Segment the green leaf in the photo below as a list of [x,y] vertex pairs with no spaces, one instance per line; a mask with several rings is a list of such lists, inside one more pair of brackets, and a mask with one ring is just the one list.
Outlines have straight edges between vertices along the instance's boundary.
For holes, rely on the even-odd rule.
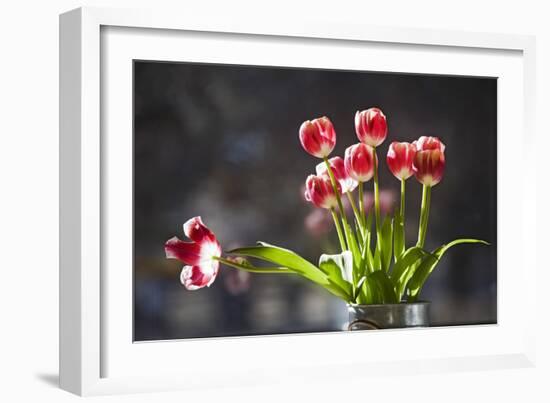
[[366,225],[365,227],[368,235],[369,233],[369,236],[372,232],[373,213],[373,209],[370,209],[367,216]]
[[382,270],[381,250],[380,249],[378,246],[378,242],[377,245],[375,248],[375,250],[373,260],[373,272],[377,271]]
[[415,246],[406,250],[397,261],[393,267],[390,277],[395,289],[398,300],[400,301],[407,284],[422,260],[428,253],[421,248]]
[[392,217],[388,215],[384,220],[381,231],[381,253],[380,255],[382,267],[384,271],[388,272],[390,265],[392,257],[393,237],[393,221]]
[[360,271],[361,269],[361,264],[362,258],[360,250],[355,237],[348,224],[344,222],[343,224],[349,234],[348,241],[348,245],[352,254],[353,260],[353,277],[352,282],[355,283],[358,281],[361,275]]
[[361,223],[358,222],[357,219],[353,222],[355,222],[355,232],[357,239],[359,245],[362,245],[364,243],[365,239],[363,232],[364,230]]
[[327,275],[317,267],[302,257],[290,250],[276,246],[263,242],[258,242],[257,246],[240,248],[227,252],[233,254],[252,257],[273,263],[285,267],[323,287],[333,294],[349,302],[350,296],[332,281],[330,281]]
[[372,303],[397,303],[399,302],[395,293],[394,287],[388,275],[385,271],[379,270],[373,273],[369,274],[365,282],[368,286],[368,290],[372,295]]
[[281,273],[292,274],[296,274],[295,272],[284,267],[268,267],[264,266],[260,267],[257,267],[253,265],[247,260],[245,258],[239,257],[233,260],[218,257],[216,260],[225,265],[233,268],[254,273],[267,274],[276,274]]
[[363,244],[361,248],[361,259],[359,271],[361,277],[365,276],[369,273],[373,271],[373,259],[371,251],[369,242],[370,240],[370,236],[366,236]]
[[325,289],[334,295],[338,296],[346,302],[351,303],[353,299],[351,289],[347,287],[342,287],[342,285],[331,280],[333,279],[328,278],[328,280],[329,286],[324,286]]
[[338,285],[348,296],[352,296],[353,274],[353,257],[351,251],[345,251],[340,254],[332,255],[323,254],[320,258],[319,263],[319,267],[327,276],[331,282]]
[[383,304],[383,296],[381,293],[376,279],[367,279],[363,283],[360,290],[357,300],[359,304]]
[[421,290],[428,277],[433,271],[445,252],[452,247],[459,244],[470,243],[479,243],[489,245],[489,243],[485,241],[476,239],[458,239],[441,246],[432,252],[432,254],[424,257],[422,262],[412,276],[407,286],[411,301],[416,301]]
[[294,252],[290,250],[262,242],[258,242],[258,246],[240,248],[229,251],[228,253],[252,257],[268,261],[287,268],[319,284],[324,285],[328,284],[326,276],[322,271],[310,262],[305,259]]
[[369,286],[366,281],[364,281],[361,286],[358,290],[358,294],[356,298],[356,302],[359,304],[372,304],[373,302],[372,296],[370,292]]
[[362,254],[363,262],[362,260],[363,268],[363,274],[374,272],[375,271],[374,264],[374,259],[372,254],[371,247],[372,232],[373,210],[371,209],[368,214],[366,222],[366,234],[365,241],[363,245]]
[[368,304],[383,304],[384,299],[376,280],[371,279],[366,281],[363,286],[367,303]]
[[399,258],[405,251],[405,233],[404,222],[403,218],[397,210],[395,214],[394,225],[394,254],[395,262],[397,262]]

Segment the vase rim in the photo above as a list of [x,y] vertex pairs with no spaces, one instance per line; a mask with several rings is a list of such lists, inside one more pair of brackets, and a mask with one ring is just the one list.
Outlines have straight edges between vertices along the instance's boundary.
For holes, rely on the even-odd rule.
[[421,305],[427,305],[431,304],[431,301],[424,301],[408,302],[404,301],[404,302],[397,303],[379,304],[361,304],[347,303],[348,308],[349,307],[356,308],[363,308],[384,307],[392,306]]

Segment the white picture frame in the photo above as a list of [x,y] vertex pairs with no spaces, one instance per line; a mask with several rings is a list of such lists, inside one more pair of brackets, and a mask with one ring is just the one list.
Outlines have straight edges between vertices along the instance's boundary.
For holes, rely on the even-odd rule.
[[[128,216],[105,214],[113,209],[125,209],[125,195],[132,190],[124,182],[127,175],[128,121],[128,101],[132,93],[125,80],[107,80],[106,76],[121,78],[127,71],[129,59],[147,57],[173,60],[175,44],[186,40],[185,33],[193,33],[183,56],[194,60],[231,61],[232,54],[205,52],[208,47],[232,40],[239,62],[246,64],[246,53],[238,46],[281,46],[297,58],[295,46],[303,50],[317,42],[337,52],[367,51],[383,52],[387,61],[371,68],[390,71],[394,66],[399,52],[420,52],[427,60],[413,59],[404,71],[493,76],[492,72],[501,72],[499,88],[499,124],[507,113],[515,112],[515,122],[508,127],[499,126],[499,139],[515,138],[514,146],[499,140],[498,160],[499,182],[505,177],[524,189],[535,189],[536,175],[522,176],[503,161],[510,156],[529,161],[535,152],[533,122],[535,78],[535,41],[530,36],[376,27],[303,19],[286,22],[239,18],[215,19],[145,10],[124,10],[97,8],[82,8],[60,15],[60,384],[62,388],[80,395],[123,393],[232,385],[304,381],[326,377],[365,376],[372,374],[404,374],[419,368],[429,372],[534,366],[535,284],[527,280],[536,276],[536,266],[527,235],[535,232],[536,210],[532,207],[533,191],[524,191],[515,202],[509,201],[503,187],[499,186],[498,325],[348,333],[268,336],[132,344],[128,327],[128,270],[116,275],[109,271],[110,259],[124,259],[113,255],[107,239],[117,238],[122,244],[129,234],[116,229],[126,228]],[[379,347],[389,342],[399,346],[405,338],[414,342],[416,349],[398,348],[390,351],[380,348],[363,355],[345,353],[374,340]],[[501,216],[513,209],[519,216],[515,240],[501,228]],[[329,348],[340,346],[344,353],[328,359],[315,353],[319,345]],[[522,278],[512,278],[508,267],[515,264],[521,267]],[[212,357],[225,357],[213,370],[209,367]],[[211,352],[206,356],[196,353],[200,345]],[[263,52],[251,52],[257,64]],[[131,38],[141,34],[138,48]],[[517,291],[513,301],[509,291],[514,287]],[[108,162],[117,153],[117,165]],[[120,129],[120,135],[110,135],[114,128]],[[185,365],[176,357],[186,356]],[[113,292],[121,296],[114,303]],[[263,63],[274,63],[267,56]],[[126,191],[119,198],[115,191]]]

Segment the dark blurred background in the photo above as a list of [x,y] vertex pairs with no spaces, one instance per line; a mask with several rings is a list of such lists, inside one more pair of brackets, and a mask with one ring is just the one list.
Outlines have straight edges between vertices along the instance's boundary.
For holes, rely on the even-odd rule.
[[[446,145],[447,167],[443,181],[433,189],[426,247],[431,249],[458,237],[473,237],[488,240],[492,246],[463,245],[450,249],[427,282],[420,297],[432,301],[431,318],[433,325],[496,323],[496,251],[496,112],[497,79],[306,69],[134,61],[134,254],[135,268],[134,335],[135,341],[221,336],[342,330],[348,320],[345,304],[321,288],[295,275],[251,275],[223,266],[212,287],[188,292],[178,281],[182,263],[165,259],[163,242],[175,235],[185,240],[182,225],[188,218],[198,215],[215,232],[224,250],[255,243],[259,240],[287,247],[316,263],[321,253],[338,252],[338,243],[329,214],[303,201],[303,183],[319,161],[301,149],[297,132],[302,121],[327,114],[337,130],[337,145],[332,155],[342,156],[346,147],[356,142],[353,123],[355,111],[378,105],[388,117],[389,135],[379,150],[380,161],[384,161],[390,141],[412,141],[422,135],[437,135]],[[407,183],[407,238],[409,245],[416,241],[421,187],[413,177]],[[383,211],[392,211],[399,201],[399,183],[382,162],[380,172]],[[372,190],[372,181],[365,188]]]

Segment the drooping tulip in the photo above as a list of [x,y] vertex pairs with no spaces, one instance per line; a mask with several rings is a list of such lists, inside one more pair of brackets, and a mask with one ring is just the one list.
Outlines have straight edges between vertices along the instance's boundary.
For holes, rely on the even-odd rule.
[[[329,164],[334,175],[336,180],[339,182],[341,189],[342,194],[353,191],[357,186],[358,182],[349,175],[346,170],[344,161],[341,157],[337,156],[329,159]],[[322,162],[316,166],[316,174],[319,176],[325,175],[325,176],[329,177],[327,169],[326,163]]]
[[336,143],[336,134],[332,123],[326,116],[309,121],[309,119],[301,124],[299,131],[299,137],[302,145],[306,152],[318,158],[324,158],[330,155]]
[[[328,209],[336,208],[338,205],[337,196],[334,191],[334,189],[330,180],[326,175],[319,176],[315,175],[310,175],[306,180],[306,187],[305,196],[306,200],[311,202],[318,207]],[[341,186],[337,181],[336,185],[339,192],[341,192]]]
[[424,151],[418,151],[416,154],[413,166],[415,176],[421,184],[431,187],[439,183],[443,177],[445,165],[445,157],[443,152],[436,149]]
[[382,111],[378,108],[373,107],[366,110],[356,112],[355,119],[355,126],[357,137],[361,142],[374,147],[379,146],[385,139],[387,135],[387,124],[386,117]]
[[414,174],[413,167],[414,158],[416,153],[416,146],[413,144],[405,142],[392,142],[389,147],[386,160],[389,168],[393,175],[398,179],[407,179]]
[[213,283],[218,273],[219,267],[219,262],[214,258],[221,256],[221,247],[214,234],[202,221],[200,216],[189,219],[183,226],[185,235],[193,241],[187,242],[182,241],[176,237],[169,239],[165,244],[165,249],[166,257],[176,259],[185,263],[180,275],[180,279],[183,285],[189,290],[194,290],[209,286]]
[[359,182],[367,182],[373,177],[374,171],[374,167],[373,148],[366,144],[362,143],[358,143],[347,148],[345,152],[344,165],[348,176]]

